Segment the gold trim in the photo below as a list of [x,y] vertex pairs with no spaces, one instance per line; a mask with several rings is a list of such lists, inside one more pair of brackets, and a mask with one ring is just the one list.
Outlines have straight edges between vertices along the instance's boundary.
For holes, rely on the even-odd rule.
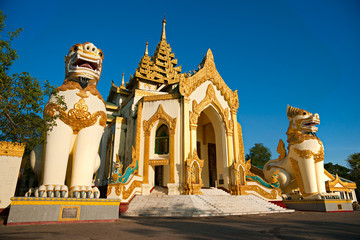
[[256,185],[248,185],[244,188],[248,191],[254,191],[258,193],[260,195],[266,198],[271,199],[277,199],[277,196],[281,196],[281,190],[279,189],[272,189],[270,193],[265,191],[265,190],[260,187]]
[[183,75],[180,75],[180,79],[179,90],[182,95],[186,97],[189,97],[193,91],[199,87],[203,83],[209,80],[219,89],[232,109],[238,109],[239,105],[239,101],[238,97],[237,90],[234,92],[229,88],[221,77],[215,66],[213,55],[210,49],[207,52],[206,59],[203,67],[195,74],[187,78]]
[[221,116],[225,125],[226,130],[227,134],[229,134],[233,132],[234,127],[233,122],[229,117],[229,108],[223,109],[223,108],[220,103],[216,97],[214,87],[210,83],[207,88],[206,96],[205,97],[199,104],[194,99],[192,104],[193,112],[189,112],[189,116],[191,127],[196,129],[198,121],[198,119],[202,111],[210,104],[215,107]]
[[126,191],[124,186],[124,189],[123,187],[122,194],[122,198],[123,200],[127,200],[131,195],[135,188],[140,188],[142,183],[141,182],[141,181],[136,180],[134,181],[133,181],[129,188]]
[[106,104],[107,105],[105,105],[107,110],[119,110],[119,106],[115,106]]
[[139,160],[140,152],[140,140],[141,122],[143,101],[141,99],[138,104],[137,118],[136,129],[136,139],[135,143],[136,155],[136,159]]
[[164,165],[169,165],[170,159],[151,159],[150,161],[149,159],[149,163],[151,166]]
[[135,97],[139,97],[152,96],[156,96],[160,95],[160,94],[153,92],[147,91],[136,89],[135,92]]
[[23,156],[25,148],[25,144],[24,143],[20,143],[14,142],[16,143],[11,142],[1,141],[0,144],[0,156],[6,156],[21,157]]
[[144,96],[143,99],[144,102],[158,101],[163,100],[169,100],[178,99],[182,96],[178,94],[162,94],[160,95],[148,96]]
[[302,158],[310,159],[312,156],[314,159],[315,163],[320,162],[324,160],[324,149],[322,145],[318,153],[315,153],[310,150],[300,150],[296,148],[294,148],[295,153],[296,153]]
[[[329,191],[341,191],[339,190],[347,191],[351,191],[351,189],[356,189],[356,183],[350,183],[342,181],[336,173],[336,177],[331,181],[327,181],[325,182],[326,190]],[[342,187],[336,187],[337,183],[338,184],[342,185]]]
[[102,111],[98,111],[92,114],[88,111],[88,107],[85,103],[85,101],[82,97],[78,102],[74,104],[74,108],[67,113],[65,109],[58,105],[54,103],[50,103],[45,106],[44,113],[50,116],[55,116],[55,112],[58,111],[60,115],[60,119],[66,124],[70,126],[73,130],[73,133],[76,134],[84,128],[94,125],[97,121],[100,116],[99,125],[105,128],[106,127],[107,117],[106,113]]
[[146,135],[150,135],[150,132],[153,125],[156,121],[161,120],[165,121],[166,125],[167,123],[169,128],[169,133],[175,133],[176,125],[177,118],[173,118],[165,112],[161,104],[160,104],[157,110],[153,116],[148,120],[144,120],[143,123],[143,127],[145,134]]
[[[80,206],[61,206],[60,210],[59,215],[58,221],[77,221],[79,220],[80,210]],[[65,208],[73,208],[77,209],[77,214],[76,218],[64,218],[62,217],[63,209],[67,209]]]

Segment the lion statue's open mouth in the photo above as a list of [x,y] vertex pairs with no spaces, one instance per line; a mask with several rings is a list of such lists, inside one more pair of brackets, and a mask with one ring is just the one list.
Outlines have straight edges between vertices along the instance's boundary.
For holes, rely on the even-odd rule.
[[98,82],[101,74],[102,68],[103,54],[101,50],[97,48],[91,43],[86,43],[84,44],[77,44],[73,46],[70,50],[68,54],[65,58],[66,68],[66,78],[69,80],[78,82],[82,88],[86,88],[89,84],[94,86]]

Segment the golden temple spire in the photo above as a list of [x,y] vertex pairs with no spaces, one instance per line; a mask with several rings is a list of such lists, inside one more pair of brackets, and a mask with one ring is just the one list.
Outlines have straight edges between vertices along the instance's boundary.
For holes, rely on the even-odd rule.
[[124,71],[122,75],[122,79],[121,86],[124,87],[125,86],[124,75]]
[[162,31],[161,40],[166,40],[165,28],[166,22],[165,15],[163,21],[163,26]]
[[148,42],[146,42],[146,47],[144,55],[148,55]]

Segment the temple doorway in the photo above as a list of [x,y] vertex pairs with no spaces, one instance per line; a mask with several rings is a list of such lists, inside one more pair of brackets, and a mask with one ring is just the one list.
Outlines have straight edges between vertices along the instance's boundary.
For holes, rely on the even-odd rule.
[[208,159],[209,165],[208,163],[209,173],[209,183],[210,187],[215,187],[218,185],[216,184],[217,178],[216,159],[216,144],[210,143],[208,143]]
[[157,186],[161,186],[162,188],[163,184],[163,167],[162,165],[159,165],[155,166],[155,178],[154,185]]
[[204,164],[201,175],[203,182],[203,187],[207,188],[212,187],[218,187],[219,183],[224,184],[223,176],[224,168],[224,162],[219,160],[226,160],[226,139],[224,134],[224,126],[221,117],[218,113],[213,107],[209,106],[201,113],[198,120],[197,133],[197,152],[200,159],[204,160]]

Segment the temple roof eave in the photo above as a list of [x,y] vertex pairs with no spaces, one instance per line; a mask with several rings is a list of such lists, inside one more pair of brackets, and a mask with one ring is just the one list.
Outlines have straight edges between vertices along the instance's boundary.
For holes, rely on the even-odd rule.
[[208,80],[214,84],[224,97],[228,103],[231,108],[237,110],[239,106],[239,101],[237,91],[233,91],[227,86],[225,82],[220,75],[216,68],[214,61],[213,55],[210,49],[207,52],[205,62],[202,68],[200,69],[194,74],[188,77],[184,74],[181,74],[179,78],[180,86],[180,94],[186,97],[189,97],[193,91],[199,87],[203,83]]

